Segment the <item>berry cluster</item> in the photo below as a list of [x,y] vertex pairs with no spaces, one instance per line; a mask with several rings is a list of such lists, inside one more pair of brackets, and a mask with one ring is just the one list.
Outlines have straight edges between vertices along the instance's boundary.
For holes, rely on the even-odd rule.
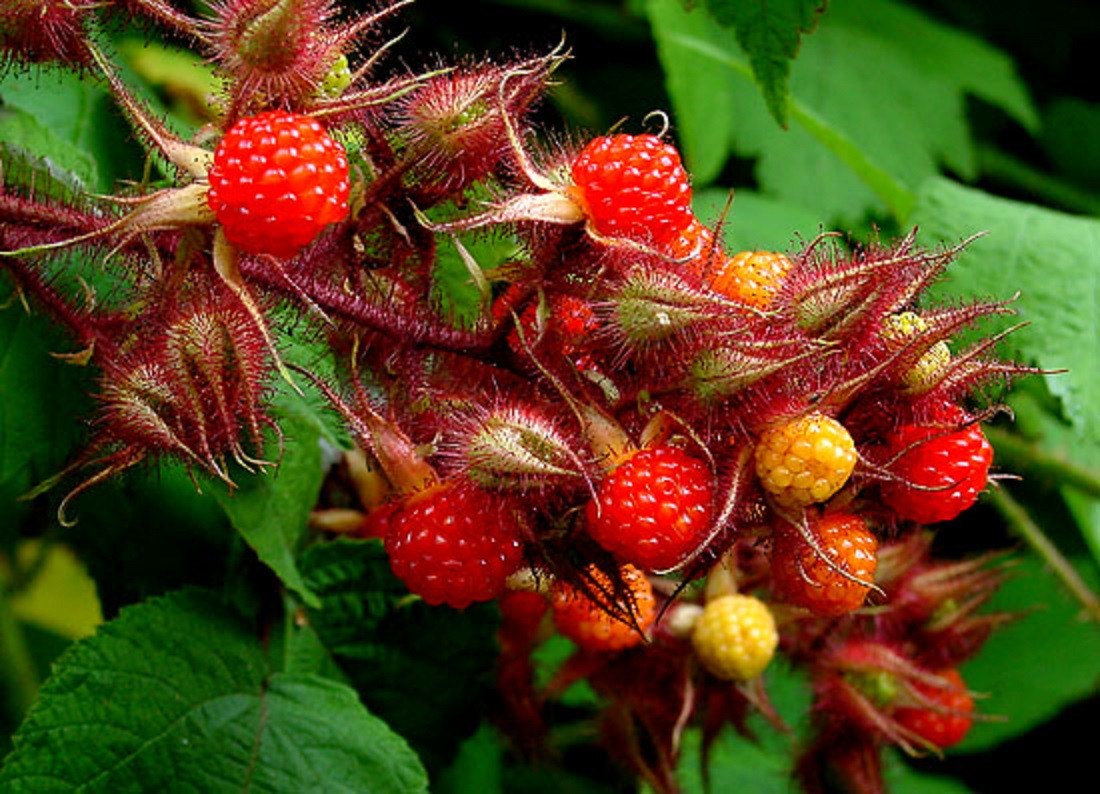
[[[780,649],[815,676],[818,712],[830,715],[803,765],[808,776],[828,753],[842,759],[889,741],[914,750],[953,745],[970,724],[971,701],[953,669],[978,649],[992,623],[973,614],[999,581],[983,560],[947,569],[930,558],[925,525],[949,521],[971,506],[988,484],[992,455],[980,424],[996,407],[976,405],[979,388],[1024,370],[991,357],[988,341],[955,355],[948,344],[957,331],[1005,308],[993,303],[922,309],[918,299],[958,252],[922,250],[912,237],[855,248],[828,234],[788,252],[724,250],[719,226],[694,215],[690,179],[667,135],[617,133],[546,153],[531,146],[530,110],[562,58],[558,52],[517,63],[469,65],[373,83],[347,66],[357,40],[389,12],[341,24],[330,0],[272,6],[235,0],[214,5],[207,20],[165,13],[163,0],[129,0],[124,5],[195,41],[229,78],[217,147],[176,138],[129,90],[86,32],[83,16],[116,10],[114,3],[48,3],[46,16],[3,13],[27,37],[2,40],[8,59],[94,64],[147,141],[178,168],[177,185],[127,202],[122,215],[88,197],[67,204],[19,187],[0,193],[0,264],[20,288],[72,332],[99,373],[99,412],[87,454],[72,467],[99,466],[69,497],[144,460],[169,456],[232,485],[233,467],[262,468],[273,381],[307,379],[342,417],[368,465],[356,481],[360,515],[340,527],[368,543],[383,542],[395,575],[428,604],[455,607],[503,598],[507,653],[528,654],[550,624],[574,643],[593,682],[614,701],[668,705],[677,694],[653,681],[690,680],[693,700],[674,712],[737,725],[771,659]],[[81,244],[113,251],[132,283],[92,304],[54,278],[61,250]],[[289,306],[324,339],[340,380],[288,366],[279,309]],[[442,251],[457,248],[476,294],[463,322],[441,310],[435,281]],[[663,734],[640,738],[616,753],[633,764],[673,764],[678,744]],[[515,242],[506,261],[476,261],[467,244],[484,231]],[[464,210],[486,194],[495,200],[481,213]]]

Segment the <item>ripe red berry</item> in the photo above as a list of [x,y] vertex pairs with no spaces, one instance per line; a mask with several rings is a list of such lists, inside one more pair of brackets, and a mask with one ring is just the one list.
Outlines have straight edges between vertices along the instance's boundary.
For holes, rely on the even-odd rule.
[[309,116],[282,111],[271,111],[242,119],[230,128],[217,147],[208,176],[210,186],[207,201],[231,244],[245,253],[290,257],[314,240],[325,227],[346,217],[348,212],[349,168],[345,153],[318,122]]
[[952,519],[974,504],[987,483],[994,451],[977,422],[952,431],[950,426],[963,422],[965,417],[961,409],[952,406],[943,412],[943,420],[929,425],[902,425],[888,440],[889,470],[898,479],[885,482],[881,489],[882,500],[901,518],[923,523],[934,523]]
[[894,719],[902,726],[938,748],[948,748],[961,742],[971,728],[974,703],[959,672],[952,668],[937,673],[947,686],[935,686],[926,682],[914,682],[913,686],[930,704],[926,706],[899,706],[894,712]]
[[504,591],[507,578],[516,571],[523,559],[521,531],[515,503],[511,500],[470,485],[446,482],[413,495],[389,516],[386,525],[385,547],[394,573],[416,594],[432,605],[446,604],[458,608],[497,597]]
[[530,303],[519,318],[519,329],[513,326],[507,337],[508,346],[521,359],[525,359],[530,355],[528,349],[533,351],[546,341],[551,352],[563,355],[571,359],[580,359],[591,347],[592,337],[601,327],[595,312],[589,304],[580,298],[564,293],[553,293],[545,302],[535,301]]
[[650,134],[636,135],[617,134],[595,138],[582,150],[572,164],[573,196],[582,207],[593,228],[603,236],[626,238],[659,247],[671,243],[694,219],[691,203],[692,193],[689,178],[675,147]]
[[873,581],[877,565],[878,540],[860,517],[845,512],[825,516],[809,525],[818,549],[814,549],[798,532],[786,527],[775,534],[771,554],[771,571],[777,596],[788,603],[803,607],[822,617],[833,617],[845,614],[861,607]]
[[581,648],[592,651],[613,651],[626,649],[641,644],[656,618],[656,601],[651,583],[641,571],[632,565],[623,565],[618,573],[626,590],[617,598],[607,575],[591,566],[587,570],[594,591],[606,597],[608,603],[602,604],[588,596],[584,590],[560,580],[555,580],[551,596],[555,625],[560,633],[574,641]]
[[656,446],[639,450],[617,466],[600,485],[596,499],[587,503],[586,514],[588,533],[602,546],[623,560],[647,570],[671,569],[703,541],[711,523],[713,490],[711,473],[704,463],[673,446]]

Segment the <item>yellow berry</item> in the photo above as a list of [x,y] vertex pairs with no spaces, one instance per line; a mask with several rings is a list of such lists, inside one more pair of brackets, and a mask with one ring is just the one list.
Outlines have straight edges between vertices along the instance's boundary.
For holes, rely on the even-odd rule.
[[767,606],[757,598],[741,594],[728,594],[709,601],[697,619],[692,632],[691,641],[697,657],[704,668],[720,679],[734,681],[747,681],[761,674],[773,658],[778,642],[778,634],[773,616]]
[[826,500],[842,488],[853,471],[857,458],[854,442],[847,430],[836,420],[819,413],[813,413],[769,428],[762,435],[755,452],[756,471],[762,485],[778,504],[786,506],[804,506]]
[[791,266],[791,262],[784,254],[765,251],[743,251],[731,256],[714,275],[711,281],[711,288],[720,293],[740,302],[759,309],[766,309],[771,303],[784,281]]
[[[942,340],[932,345],[901,377],[903,383],[910,391],[921,392],[926,391],[939,382],[951,362],[951,352],[946,342]],[[915,312],[907,312],[886,316],[883,327],[883,338],[896,344],[900,347],[928,329],[928,323]]]

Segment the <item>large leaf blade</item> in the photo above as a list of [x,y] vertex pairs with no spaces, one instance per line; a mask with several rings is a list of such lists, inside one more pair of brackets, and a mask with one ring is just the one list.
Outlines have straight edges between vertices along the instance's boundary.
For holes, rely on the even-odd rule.
[[803,34],[812,32],[819,16],[825,10],[826,0],[708,0],[708,8],[720,24],[733,26],[740,46],[748,54],[756,81],[759,85],[771,114],[781,126],[787,127],[790,66],[798,52]]
[[221,792],[318,790],[356,792],[426,791],[426,776],[407,744],[363,708],[351,689],[316,676],[270,673],[261,644],[245,624],[206,592],[188,590],[131,607],[91,638],[79,642],[60,659],[38,702],[14,738],[15,748],[0,772],[0,786],[6,791],[186,791]]

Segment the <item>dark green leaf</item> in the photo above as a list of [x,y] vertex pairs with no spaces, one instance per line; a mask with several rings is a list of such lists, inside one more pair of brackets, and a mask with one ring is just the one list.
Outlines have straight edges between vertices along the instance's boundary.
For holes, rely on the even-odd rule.
[[6,278],[0,281],[0,303],[7,304],[0,312],[0,383],[4,384],[0,412],[0,512],[0,543],[11,542],[11,534],[31,509],[31,504],[16,500],[35,486],[59,472],[78,443],[81,433],[80,419],[91,410],[84,394],[91,373],[87,369],[68,365],[51,356],[50,352],[70,352],[71,344],[43,316],[26,314],[17,298],[13,297]]
[[[111,617],[123,606],[191,584],[215,587],[225,579],[232,531],[215,501],[197,492],[194,481],[182,466],[165,462],[155,467],[141,467],[93,488],[78,498],[69,510],[77,525],[63,531],[63,538],[73,547],[93,578],[104,614]],[[65,482],[57,487],[64,492]]]
[[740,47],[748,54],[756,80],[762,91],[769,110],[778,123],[785,128],[787,124],[789,85],[791,62],[797,55],[802,35],[812,31],[826,4],[825,0],[707,0],[707,4],[716,20],[722,25],[734,27]]
[[[790,131],[780,133],[747,78],[751,76],[748,60],[736,43],[705,15],[685,12],[676,0],[649,0],[648,8],[690,166],[700,182],[714,178],[731,149],[746,157],[758,157],[757,178],[765,191],[800,205],[817,207],[827,221],[857,222],[866,212],[887,209],[902,220],[911,208],[913,190],[943,165],[965,175],[975,173],[973,145],[965,113],[964,97],[975,94],[996,102],[1030,124],[1035,116],[1008,60],[986,46],[892,2],[857,0],[831,7],[813,36],[806,39],[791,76]],[[899,45],[899,28],[912,29],[921,46]]]
[[247,627],[207,593],[190,590],[125,609],[119,618],[65,653],[41,691],[40,699],[14,738],[15,748],[0,772],[0,787],[9,792],[48,792],[197,791],[214,793],[255,791],[410,792],[427,790],[425,773],[405,743],[365,710],[349,688],[314,676],[268,672],[261,644]]
[[492,727],[484,723],[476,733],[462,744],[454,761],[440,777],[439,782],[432,788],[437,794],[465,794],[472,792],[501,793],[503,785],[503,769],[504,745]]
[[1040,142],[1045,152],[1058,170],[1074,181],[1095,188],[1100,187],[1100,104],[1069,97],[1064,97],[1055,100],[1045,109]]
[[486,708],[496,652],[494,634],[497,623],[496,610],[490,605],[477,605],[458,612],[447,607],[430,607],[411,595],[391,572],[383,547],[376,541],[333,541],[309,548],[301,563],[306,583],[320,600],[320,608],[308,610],[310,622],[369,707],[409,741],[431,770],[447,765],[458,746],[479,724]]
[[317,406],[304,397],[285,391],[276,402],[274,411],[282,433],[280,458],[276,468],[261,473],[238,475],[240,488],[230,493],[220,489],[216,495],[231,522],[264,563],[270,567],[287,587],[312,606],[319,604],[316,597],[305,584],[299,571],[296,556],[308,529],[309,516],[317,500],[329,460],[326,451],[335,449],[326,425]]

